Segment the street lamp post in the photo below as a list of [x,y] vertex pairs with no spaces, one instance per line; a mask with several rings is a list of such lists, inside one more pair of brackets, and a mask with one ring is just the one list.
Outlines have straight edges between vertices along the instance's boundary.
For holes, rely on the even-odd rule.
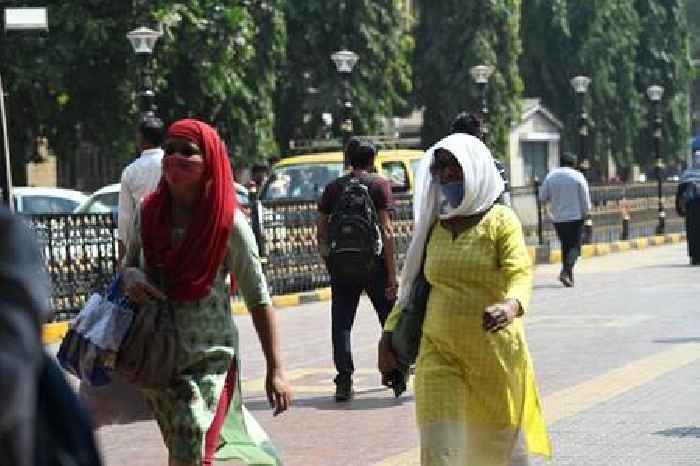
[[130,42],[134,51],[138,56],[143,57],[143,63],[141,87],[139,94],[141,101],[141,105],[143,116],[155,116],[157,108],[155,101],[155,94],[153,88],[153,72],[151,60],[154,48],[158,39],[162,36],[161,32],[150,29],[146,27],[138,27],[125,35]]
[[[5,31],[41,30],[48,31],[48,16],[46,7],[14,8],[4,8],[4,23]],[[7,118],[4,98],[5,96],[1,75],[0,78],[0,122],[2,129],[2,135],[4,151],[4,160],[0,163],[1,203],[5,205],[11,212],[15,209],[12,201],[12,187],[11,164],[9,137],[7,129]]]
[[588,135],[588,129],[587,122],[588,116],[585,110],[584,99],[591,81],[589,77],[580,75],[571,79],[571,83],[577,96],[577,103],[579,119],[578,130],[578,149],[580,161],[580,168],[585,178],[589,179],[589,172],[590,164],[586,148],[586,139]]
[[489,65],[475,65],[470,68],[470,73],[474,82],[478,85],[480,100],[480,110],[483,119],[482,124],[482,138],[485,143],[487,142],[489,134],[488,115],[489,113],[487,97],[487,85],[490,77],[494,71],[494,67]]
[[662,189],[664,165],[661,151],[662,135],[662,130],[661,101],[664,91],[664,87],[657,85],[652,85],[647,88],[647,93],[648,97],[654,106],[653,117],[654,128],[653,132],[655,155],[655,172],[657,180],[658,210],[658,225],[656,229],[656,235],[662,235],[665,231],[665,212],[663,202],[663,196]]
[[[335,65],[337,72],[341,75],[343,90],[342,105],[343,103],[342,121],[340,126],[342,134],[342,143],[344,149],[353,132],[353,106],[351,101],[350,82],[350,76],[359,58],[357,54],[348,50],[341,50],[332,54],[331,58]],[[347,166],[347,159],[344,164]]]

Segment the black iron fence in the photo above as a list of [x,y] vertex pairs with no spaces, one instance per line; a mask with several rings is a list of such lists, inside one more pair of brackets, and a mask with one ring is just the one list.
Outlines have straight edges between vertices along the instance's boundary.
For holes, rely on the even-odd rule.
[[49,215],[36,215],[28,218],[42,247],[46,265],[52,284],[51,307],[54,313],[53,319],[57,321],[68,320],[82,307],[91,293],[107,284],[115,273],[117,260],[116,231],[117,227],[111,214],[53,214]]
[[[67,320],[77,313],[91,292],[104,286],[114,274],[116,265],[116,225],[111,214],[93,215],[40,215],[31,217],[30,222],[43,246],[46,262],[53,284],[52,306],[55,312],[55,320]],[[317,210],[315,201],[276,201],[252,202],[252,222],[263,258],[263,267],[272,294],[276,295],[313,290],[328,285],[329,279],[325,266],[319,254],[316,239]],[[593,229],[592,238],[593,242],[609,242],[621,239],[652,235],[657,224],[657,194],[655,185],[636,185],[596,186],[591,188]],[[553,247],[558,246],[552,223],[537,201],[535,186],[512,188],[511,193],[513,208],[521,220],[528,244],[548,244]],[[407,195],[396,196],[396,204],[393,214],[398,269],[402,265],[413,231],[412,199]],[[677,216],[673,207],[676,185],[668,182],[663,188],[667,233],[680,232],[683,228],[683,219]]]

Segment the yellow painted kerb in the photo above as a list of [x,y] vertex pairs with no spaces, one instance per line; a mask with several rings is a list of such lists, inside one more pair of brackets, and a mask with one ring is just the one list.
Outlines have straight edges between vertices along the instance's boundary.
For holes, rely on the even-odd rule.
[[582,246],[581,251],[581,256],[585,258],[589,258],[594,256],[595,254],[595,245],[589,244]]
[[44,344],[51,344],[60,342],[63,338],[67,332],[69,328],[69,322],[60,322],[45,324],[42,330],[42,339]]

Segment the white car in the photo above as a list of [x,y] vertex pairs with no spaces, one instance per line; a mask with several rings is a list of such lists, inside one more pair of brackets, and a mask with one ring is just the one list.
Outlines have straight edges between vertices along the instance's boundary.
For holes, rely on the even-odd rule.
[[[75,209],[75,213],[112,213],[116,217],[118,213],[119,195],[121,183],[116,183],[104,187],[95,192],[84,202]],[[244,212],[249,216],[249,194],[247,189],[238,183],[235,183],[235,189],[239,204]]]
[[13,187],[12,191],[15,211],[26,215],[39,214],[72,213],[79,205],[89,197],[79,191],[67,189],[47,187]]
[[120,187],[120,183],[116,183],[104,187],[96,191],[92,194],[80,205],[75,209],[74,213],[111,213],[116,216],[118,209]]

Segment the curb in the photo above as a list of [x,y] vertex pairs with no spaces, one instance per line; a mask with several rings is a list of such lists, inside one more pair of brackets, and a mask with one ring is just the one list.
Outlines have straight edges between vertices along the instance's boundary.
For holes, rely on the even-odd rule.
[[[609,254],[644,249],[651,246],[679,243],[685,239],[685,234],[676,234],[659,235],[647,237],[642,237],[624,241],[617,241],[609,243],[596,243],[583,245],[581,249],[581,258],[587,258],[607,255]],[[548,246],[529,246],[528,251],[534,264],[556,264],[561,262],[561,249],[555,249],[549,250]]]
[[[316,302],[329,301],[331,297],[331,291],[330,287],[325,287],[314,291],[282,295],[272,297],[272,304],[275,309],[286,308]],[[44,324],[42,330],[42,340],[44,345],[60,343],[69,329],[69,321],[57,322]],[[236,300],[231,303],[231,311],[233,315],[247,315],[248,311],[244,303],[240,300]]]
[[[643,237],[625,241],[618,241],[610,243],[599,243],[583,245],[580,257],[586,258],[634,250],[644,249],[650,246],[680,243],[686,236],[680,233],[647,237]],[[310,303],[328,301],[332,298],[330,286],[313,291],[274,296],[272,298],[272,304],[274,308],[281,309]],[[528,252],[533,264],[556,264],[561,262],[561,249],[549,250],[548,246],[528,246]],[[46,323],[43,327],[42,336],[43,344],[59,343],[68,331],[69,322]],[[242,301],[236,300],[231,305],[231,311],[233,315],[248,315],[248,310]]]

